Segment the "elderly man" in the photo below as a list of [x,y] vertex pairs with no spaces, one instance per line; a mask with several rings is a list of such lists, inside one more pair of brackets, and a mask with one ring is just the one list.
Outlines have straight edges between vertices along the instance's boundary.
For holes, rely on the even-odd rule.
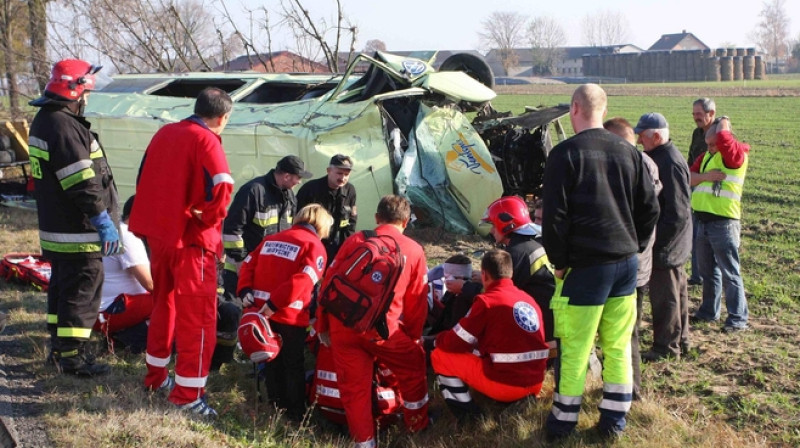
[[691,183],[695,188],[692,194],[691,204],[698,221],[697,235],[694,242],[697,249],[698,266],[704,279],[702,304],[693,317],[694,321],[714,321],[720,318],[720,299],[724,288],[728,313],[723,332],[735,332],[747,329],[748,311],[740,269],[739,257],[741,206],[741,199],[748,163],[750,146],[737,141],[731,132],[730,123],[728,117],[721,117],[706,133],[707,152],[697,158],[691,168]]
[[349,183],[350,174],[353,168],[353,161],[348,155],[336,154],[330,160],[326,176],[309,181],[301,187],[297,194],[297,208],[299,209],[311,203],[321,204],[331,215],[334,219],[334,223],[330,230],[329,237],[322,241],[325,245],[329,262],[332,261],[345,239],[354,233],[357,221],[356,192],[355,187]]
[[650,280],[650,296],[653,320],[653,345],[651,351],[642,354],[643,361],[654,361],[669,357],[677,359],[689,349],[688,295],[684,265],[690,256],[692,233],[689,168],[679,151],[669,138],[669,128],[666,119],[660,113],[648,113],[641,117],[634,131],[638,136],[638,141],[657,166],[662,187],[659,197],[660,214],[656,225],[655,240],[652,251],[652,270]]
[[636,312],[637,253],[646,247],[657,219],[659,208],[652,180],[643,162],[643,156],[634,146],[603,128],[603,119],[607,110],[607,95],[597,84],[585,84],[576,89],[571,100],[570,120],[576,134],[551,150],[545,170],[543,197],[543,241],[547,254],[555,269],[556,287],[551,303],[555,321],[554,332],[559,350],[553,408],[546,422],[547,438],[551,440],[568,436],[576,427],[582,398],[589,355],[598,331],[605,360],[603,371],[603,399],[599,405],[600,419],[597,428],[602,436],[616,436],[624,430],[633,392],[630,343]]
[[[714,100],[707,98],[700,98],[694,101],[692,116],[697,126],[692,135],[687,162],[690,166],[695,162],[697,158],[707,150],[707,146],[705,142],[705,134],[715,120],[715,110],[716,106]],[[688,282],[691,285],[701,285],[703,280],[697,267],[696,251],[693,246],[691,253],[691,273]],[[696,218],[693,214],[693,239],[697,237],[696,231],[698,227]]]

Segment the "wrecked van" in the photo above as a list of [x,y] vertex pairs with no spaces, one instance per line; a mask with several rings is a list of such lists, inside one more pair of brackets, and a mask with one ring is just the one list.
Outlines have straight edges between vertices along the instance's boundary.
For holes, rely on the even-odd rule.
[[[144,150],[159,127],[191,115],[196,94],[210,85],[228,91],[234,102],[233,114],[222,136],[232,174],[237,186],[273,168],[278,160],[289,153],[300,156],[317,178],[323,176],[332,154],[343,153],[355,160],[350,182],[357,188],[359,210],[371,216],[381,196],[394,193],[408,197],[420,224],[439,227],[448,232],[469,233],[476,231],[487,205],[504,193],[504,185],[494,161],[502,159],[491,153],[484,140],[464,113],[469,110],[483,110],[484,130],[489,133],[511,126],[501,118],[485,116],[486,107],[496,94],[491,88],[491,72],[479,58],[461,54],[456,60],[442,64],[460,71],[434,71],[429,60],[378,52],[373,56],[359,55],[342,75],[237,73],[210,73],[118,75],[109,86],[92,94],[86,112],[107,153],[122,199],[134,193],[135,180]],[[370,219],[361,219],[358,226],[371,227]],[[367,66],[363,74],[354,73],[355,67]]]

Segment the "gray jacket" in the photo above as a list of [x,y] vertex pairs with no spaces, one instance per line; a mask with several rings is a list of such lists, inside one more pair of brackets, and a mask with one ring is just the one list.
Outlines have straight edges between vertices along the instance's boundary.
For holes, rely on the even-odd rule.
[[656,226],[653,250],[653,269],[667,269],[683,265],[690,258],[692,242],[691,198],[689,169],[686,160],[671,141],[647,152],[658,167],[660,179],[663,189],[658,198],[661,211]]

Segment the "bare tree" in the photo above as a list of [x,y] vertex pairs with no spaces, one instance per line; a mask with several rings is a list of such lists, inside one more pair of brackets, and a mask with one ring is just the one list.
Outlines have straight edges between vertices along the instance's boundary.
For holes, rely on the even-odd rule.
[[555,74],[558,61],[563,57],[563,51],[561,48],[567,41],[566,34],[562,26],[553,17],[541,16],[533,19],[530,23],[528,29],[528,35],[533,56],[533,70],[540,74]]
[[762,52],[772,57],[776,67],[779,59],[787,57],[789,49],[789,35],[790,19],[785,9],[785,0],[772,0],[763,3],[763,7],[759,15],[761,19],[753,33],[757,45]]
[[0,49],[3,53],[2,61],[3,67],[3,75],[6,93],[8,97],[10,111],[12,118],[16,118],[21,114],[20,103],[20,92],[17,74],[20,70],[18,61],[21,59],[22,49],[17,46],[20,41],[19,33],[24,29],[20,25],[18,17],[24,17],[24,15],[20,15],[20,9],[25,6],[18,1],[10,0],[0,0]]
[[601,10],[594,13],[588,14],[583,18],[582,23],[583,41],[585,45],[594,46],[604,46],[617,44],[621,44],[628,40],[630,33],[630,25],[625,15],[618,11],[605,10]]
[[[61,14],[51,16],[51,49],[60,57],[67,56],[80,57],[82,53],[95,52],[95,58],[101,55],[109,60],[119,72],[172,72],[192,70],[211,70],[215,64],[214,57],[218,52],[218,39],[212,17],[201,0],[58,0]],[[92,11],[91,15],[84,12]]]
[[311,59],[317,59],[314,55],[315,51],[321,53],[330,71],[334,72],[338,71],[339,54],[346,39],[348,47],[347,51],[351,56],[354,51],[358,28],[348,20],[345,14],[340,0],[334,0],[336,4],[336,16],[330,21],[322,17],[313,17],[300,0],[280,0],[282,24],[288,27],[294,38],[300,54]]
[[367,54],[372,54],[376,51],[386,51],[386,44],[382,40],[376,39],[371,39],[366,42],[363,52]]
[[30,42],[31,54],[30,55],[33,72],[35,77],[40,91],[44,91],[45,86],[49,79],[50,71],[50,64],[48,60],[46,48],[47,44],[47,22],[46,7],[48,0],[28,0],[28,10]]
[[525,27],[527,19],[524,15],[516,12],[503,12],[495,11],[486,19],[482,23],[482,29],[479,33],[482,45],[487,48],[494,49],[498,52],[500,61],[506,75],[508,75],[510,68],[517,65],[519,61],[516,49],[523,46],[525,42]]

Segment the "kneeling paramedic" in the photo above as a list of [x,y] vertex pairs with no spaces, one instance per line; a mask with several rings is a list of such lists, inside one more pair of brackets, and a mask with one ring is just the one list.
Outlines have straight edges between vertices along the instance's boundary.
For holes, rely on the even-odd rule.
[[485,292],[477,296],[468,313],[451,329],[440,333],[435,340],[435,348],[431,355],[431,362],[438,379],[439,387],[447,405],[461,423],[481,413],[468,391],[470,387],[495,400],[502,402],[513,402],[531,395],[536,396],[542,388],[549,351],[545,338],[541,311],[534,299],[514,285],[511,279],[513,271],[511,256],[503,250],[491,250],[485,254],[481,262],[481,274]]

